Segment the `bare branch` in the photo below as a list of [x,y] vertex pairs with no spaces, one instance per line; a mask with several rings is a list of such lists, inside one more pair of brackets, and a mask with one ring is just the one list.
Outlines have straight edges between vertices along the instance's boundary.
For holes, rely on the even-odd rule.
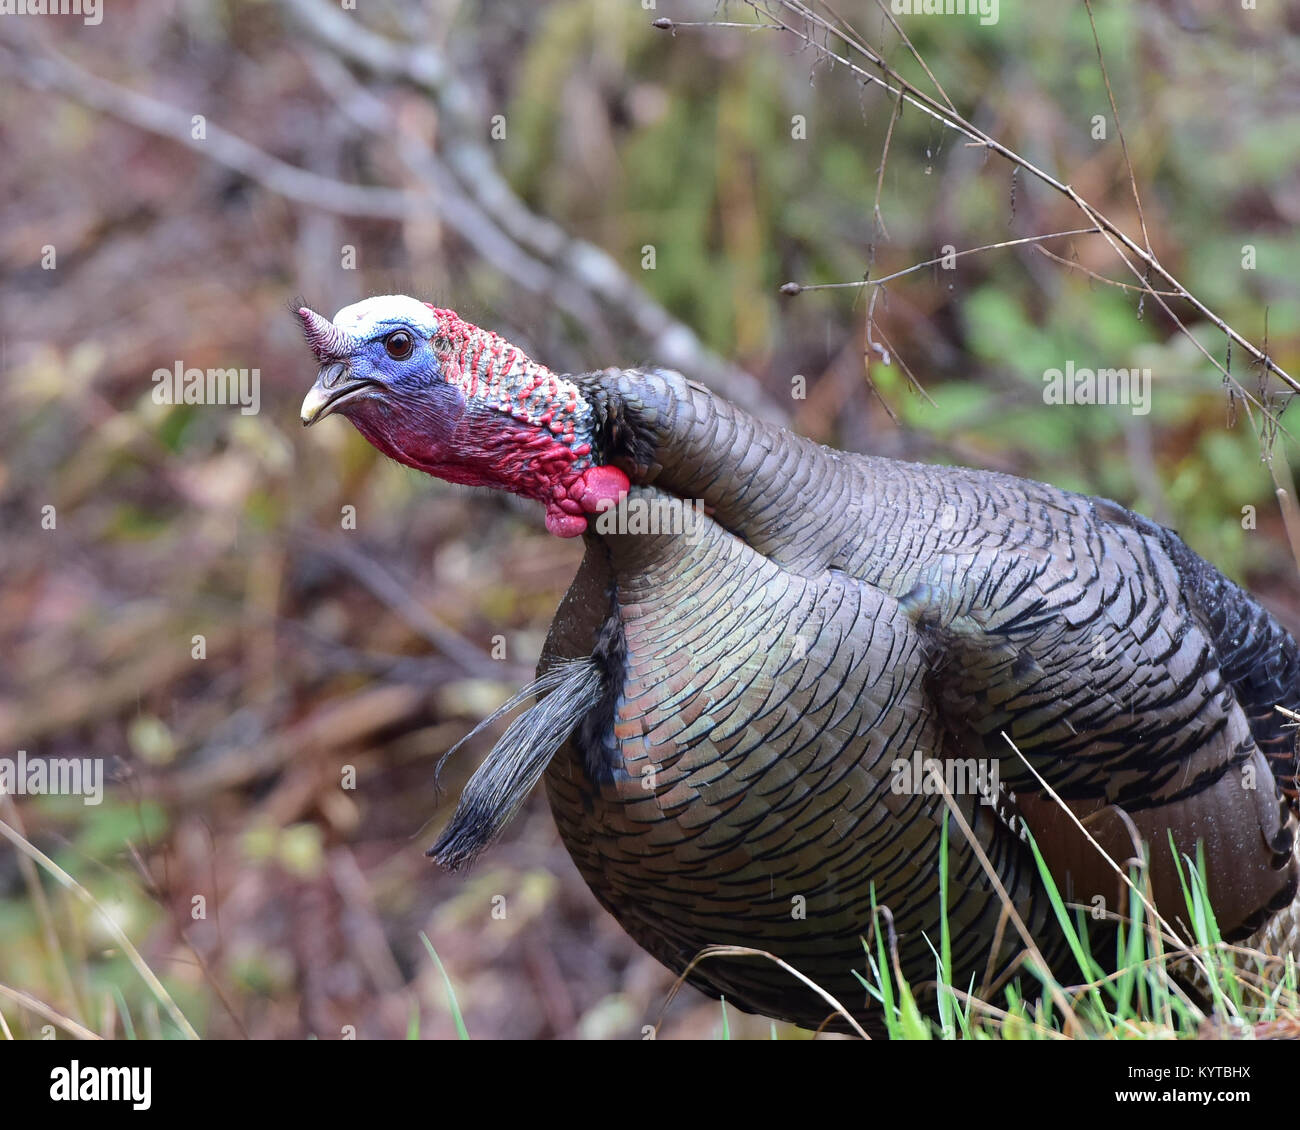
[[[1254,361],[1299,393],[1300,382],[1277,364],[1267,352],[1254,345],[1184,287],[1150,250],[1146,250],[1070,187],[979,129],[964,117],[935,100],[908,81],[842,19],[833,24],[803,0],[743,0],[761,16],[778,24],[823,56],[837,62],[863,80],[880,85],[890,93],[923,111],[941,124],[992,150],[1072,201],[1100,229],[1131,270],[1135,267],[1120,248],[1145,263],[1146,271],[1134,271],[1145,287],[1149,287],[1149,273],[1158,273],[1181,300],[1188,302],[1198,313],[1248,353]],[[782,10],[796,16],[808,26],[835,34],[885,77],[882,78],[818,41],[812,32],[782,17]],[[1190,335],[1186,326],[1170,312],[1168,306],[1157,294],[1156,299],[1182,333]]]
[[516,245],[586,292],[586,302],[605,306],[631,324],[649,344],[654,361],[697,377],[743,406],[775,420],[784,420],[788,413],[746,372],[710,352],[688,326],[672,317],[600,247],[570,235],[558,225],[530,210],[502,177],[481,137],[484,128],[473,98],[435,47],[425,41],[415,45],[395,42],[365,27],[356,16],[321,0],[289,0],[287,4],[305,34],[373,76],[410,86],[429,96],[443,114],[440,142],[442,160],[480,212]]
[[[457,232],[474,252],[520,287],[549,301],[583,324],[594,323],[602,306],[623,317],[647,341],[653,361],[697,377],[749,409],[777,421],[787,415],[751,375],[719,358],[702,344],[693,330],[675,319],[628,277],[610,255],[527,210],[496,172],[486,153],[463,145],[449,149],[446,164],[427,147],[405,146],[402,156],[425,186],[418,190],[348,184],[290,164],[209,121],[202,138],[193,137],[190,112],[95,76],[46,46],[27,41],[22,47],[0,43],[0,54],[18,80],[35,89],[52,90],[128,124],[176,142],[298,204],[337,214],[403,222],[432,211]],[[330,6],[292,0],[294,8],[324,13],[314,31],[325,28],[345,37],[349,55],[364,65],[382,66],[443,93],[451,105],[466,97],[431,50],[394,47]],[[372,122],[390,112],[377,100],[367,100],[362,111]]]

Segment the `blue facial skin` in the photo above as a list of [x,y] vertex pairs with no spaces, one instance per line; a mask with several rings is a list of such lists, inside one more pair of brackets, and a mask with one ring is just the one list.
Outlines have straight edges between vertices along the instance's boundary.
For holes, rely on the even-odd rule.
[[[376,324],[366,339],[341,364],[345,372],[335,375],[333,387],[341,391],[338,413],[347,416],[369,442],[391,457],[427,472],[447,463],[449,443],[468,406],[462,392],[445,380],[442,367],[431,343],[432,334],[400,319],[390,319]],[[411,336],[411,355],[395,359],[389,352],[389,338],[402,331]]]
[[[397,320],[380,323],[373,333],[347,360],[353,381],[376,381],[388,387],[396,388],[408,383],[414,387],[427,388],[436,382],[443,383],[443,375],[439,361],[430,344],[430,338],[407,323]],[[385,339],[400,330],[410,335],[412,346],[410,356],[397,360],[389,354]]]

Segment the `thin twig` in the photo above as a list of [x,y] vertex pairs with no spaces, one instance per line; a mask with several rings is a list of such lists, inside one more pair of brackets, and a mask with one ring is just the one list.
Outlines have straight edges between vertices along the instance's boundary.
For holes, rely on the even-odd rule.
[[1084,0],[1103,81],[1108,97],[1136,209],[1142,233],[1143,242],[1148,253],[1154,255],[1145,220],[1141,200],[1118,109],[1111,85],[1094,16],[1091,0]]
[[1057,263],[1071,270],[1078,271],[1105,285],[1141,294],[1156,294],[1171,298],[1182,297],[1173,291],[1159,291],[1149,286],[1131,284],[1104,276],[1075,261],[1069,260],[1039,245],[1035,250]]
[[1032,244],[1056,238],[1087,234],[1102,234],[1097,226],[1049,233],[1005,241],[962,250],[921,262],[880,278],[835,283],[813,284],[786,283],[782,288],[782,293],[793,295],[808,291],[831,289],[857,288],[880,285],[950,260],[978,253],[1026,244]]
[[[1268,353],[1253,344],[1190,292],[1158,259],[1087,202],[1071,186],[1055,178],[912,84],[861,38],[850,25],[837,17],[837,27],[802,0],[744,0],[745,3],[827,58],[837,62],[862,79],[875,84],[917,108],[945,126],[992,150],[1072,201],[1097,226],[1145,264],[1147,270],[1134,272],[1146,284],[1150,272],[1158,273],[1183,301],[1188,302],[1198,313],[1248,353],[1252,359],[1299,393],[1300,382],[1277,364]],[[777,8],[792,13],[812,27],[828,31],[846,42],[885,77],[877,76],[818,40],[812,33],[781,17]],[[1157,299],[1184,335],[1192,336],[1186,326],[1174,317],[1157,295]]]
[[[932,83],[948,109],[955,113],[957,109],[924,58],[916,48],[900,23],[882,0],[876,0],[877,7],[890,23],[894,30],[918,64]],[[846,21],[827,3],[823,5],[842,23]]]
[[840,1015],[861,1039],[870,1041],[870,1037],[844,1005],[828,991],[788,963],[768,951],[751,947],[727,945],[714,945],[703,948],[695,955],[676,981],[665,1003],[665,1009],[696,965],[705,960],[716,957],[759,957],[770,961],[808,987],[824,1000],[836,1014]]

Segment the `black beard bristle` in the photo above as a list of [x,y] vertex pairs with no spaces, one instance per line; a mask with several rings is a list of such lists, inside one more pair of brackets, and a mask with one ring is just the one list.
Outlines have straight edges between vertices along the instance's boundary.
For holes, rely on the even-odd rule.
[[530,684],[475,728],[443,757],[443,762],[465,742],[533,695],[546,695],[511,724],[465,786],[452,819],[427,854],[443,866],[455,871],[469,866],[498,837],[542,775],[551,760],[584,717],[601,698],[604,681],[600,666],[590,658],[561,662]]

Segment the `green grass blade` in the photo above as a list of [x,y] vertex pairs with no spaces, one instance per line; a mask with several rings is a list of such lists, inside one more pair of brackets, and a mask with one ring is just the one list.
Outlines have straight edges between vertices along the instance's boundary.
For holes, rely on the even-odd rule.
[[452,983],[434,947],[424,931],[420,931],[419,936],[442,978],[444,983],[449,1005],[457,1031],[459,1040],[469,1040],[469,1034],[459,1007]]

